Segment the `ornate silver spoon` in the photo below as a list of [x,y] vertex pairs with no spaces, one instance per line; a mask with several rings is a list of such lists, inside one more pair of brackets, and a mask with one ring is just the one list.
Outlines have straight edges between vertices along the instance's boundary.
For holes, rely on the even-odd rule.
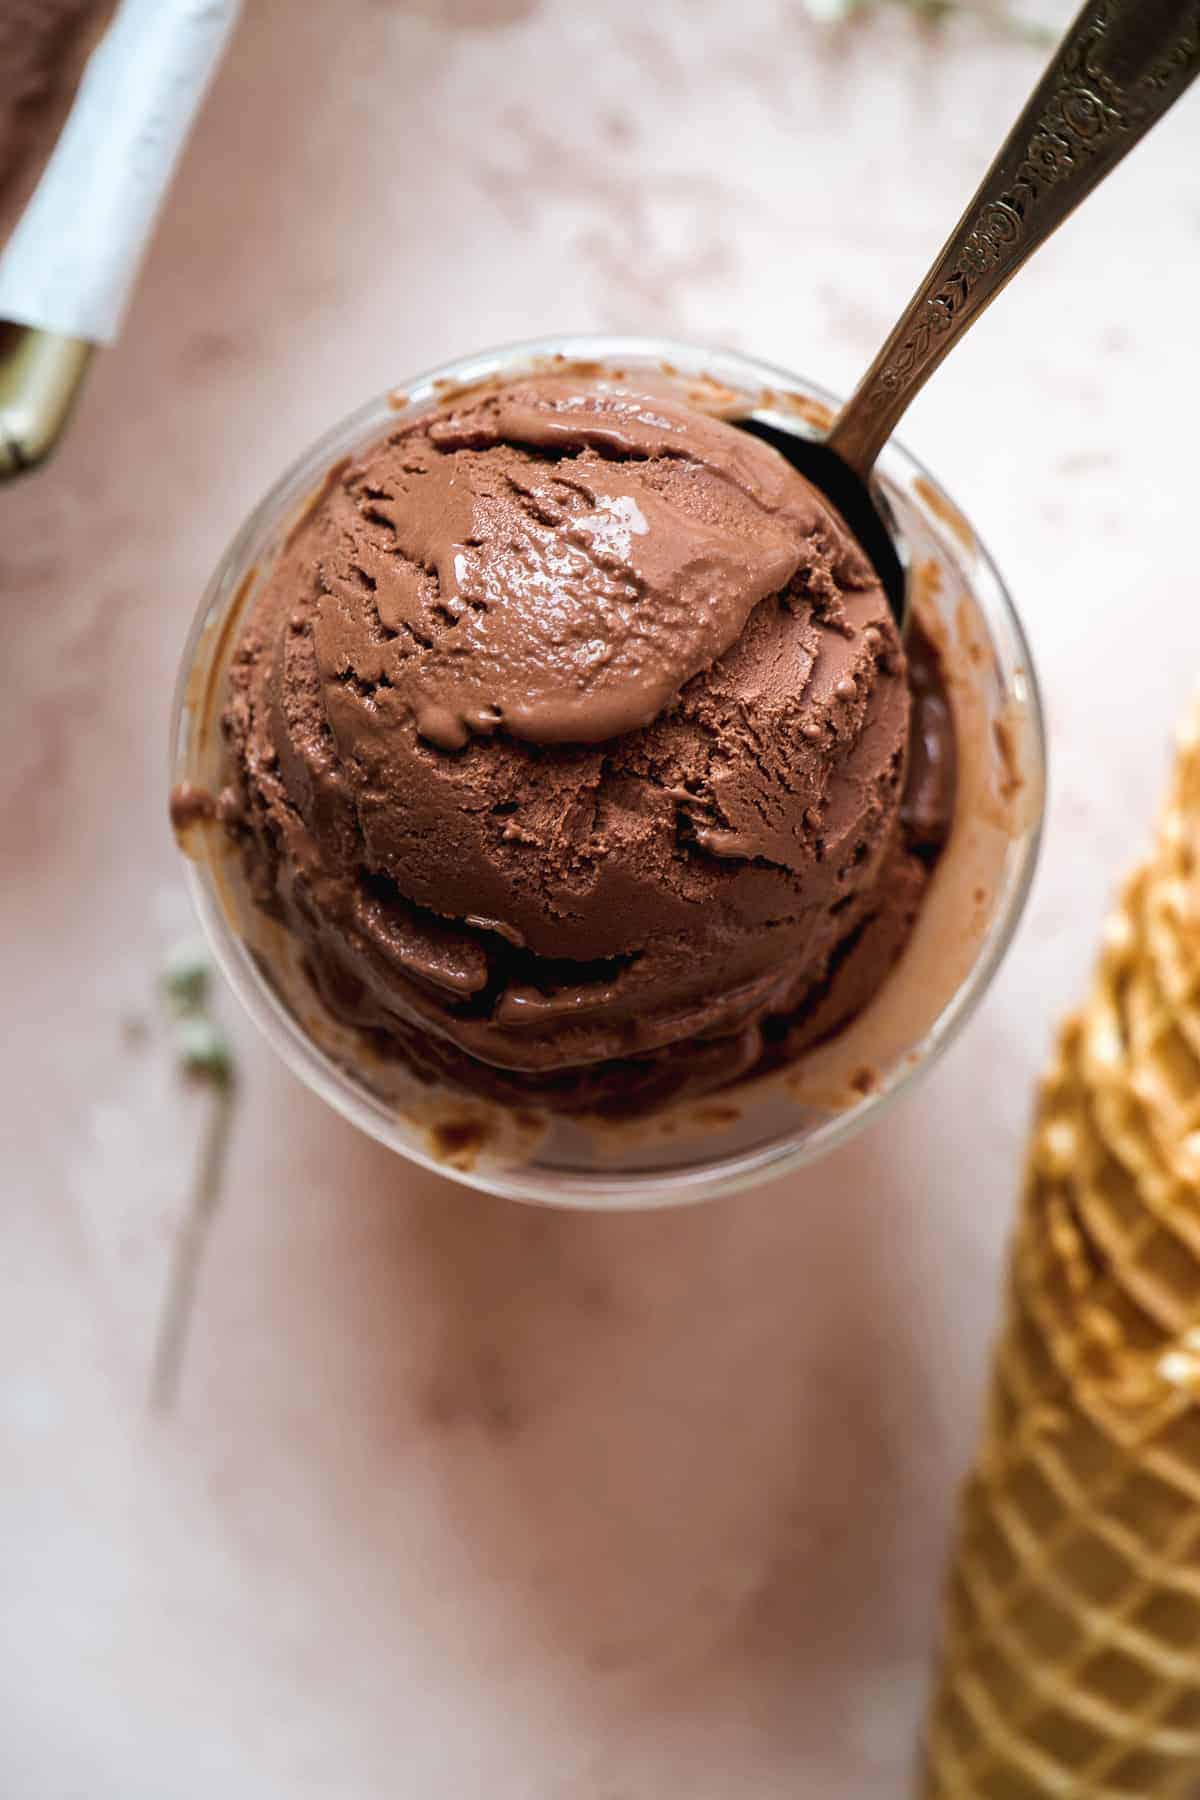
[[866,374],[822,441],[801,439],[754,420],[748,427],[771,441],[833,500],[875,563],[902,628],[907,614],[906,557],[885,499],[871,476],[876,459],[912,399],[962,335],[1032,254],[1163,115],[1200,71],[1200,0],[1088,0],[1073,23],[954,231]]

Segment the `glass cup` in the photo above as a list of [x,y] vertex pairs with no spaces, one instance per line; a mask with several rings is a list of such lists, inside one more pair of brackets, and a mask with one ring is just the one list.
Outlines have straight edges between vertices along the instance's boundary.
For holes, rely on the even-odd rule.
[[[1040,701],[1026,641],[1008,593],[973,529],[946,493],[900,445],[891,443],[877,469],[907,547],[915,613],[941,653],[958,734],[959,778],[955,820],[905,952],[870,1005],[839,1034],[786,1068],[638,1121],[617,1123],[547,1117],[431,1088],[326,1013],[303,972],[295,943],[250,900],[238,854],[219,825],[203,817],[181,830],[193,898],[219,964],[247,1010],[296,1075],[356,1125],[417,1163],[494,1193],[557,1205],[626,1208],[676,1204],[736,1190],[812,1161],[863,1128],[930,1067],[976,1008],[1003,957],[1023,908],[1035,863],[1043,811],[1044,743]],[[216,793],[223,784],[220,718],[241,623],[291,526],[330,466],[458,389],[536,369],[603,371],[672,392],[692,404],[727,417],[755,416],[781,429],[812,436],[826,427],[838,402],[813,382],[743,356],[652,339],[573,337],[543,340],[484,353],[424,374],[359,409],[303,455],[253,510],[219,563],[198,611],[184,654],[172,722],[172,781]]]

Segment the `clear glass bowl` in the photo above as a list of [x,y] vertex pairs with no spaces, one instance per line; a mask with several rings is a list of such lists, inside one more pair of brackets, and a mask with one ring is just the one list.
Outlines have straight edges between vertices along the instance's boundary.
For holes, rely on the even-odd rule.
[[[863,1128],[928,1068],[970,1016],[995,973],[1021,914],[1034,867],[1043,811],[1044,738],[1037,686],[1019,619],[992,561],[958,508],[919,463],[893,442],[877,469],[908,547],[917,614],[943,654],[958,733],[960,774],[957,817],[907,950],[871,1005],[838,1037],[782,1071],[628,1125],[548,1119],[429,1089],[328,1017],[308,985],[288,936],[253,905],[221,827],[202,821],[183,832],[194,902],[221,967],[247,1010],[297,1075],[356,1125],[416,1162],[488,1191],[562,1206],[639,1207],[675,1204],[733,1191],[813,1160]],[[248,608],[290,525],[330,466],[458,387],[535,368],[585,365],[661,386],[724,416],[754,415],[809,436],[827,425],[837,400],[810,381],[742,356],[658,340],[576,337],[534,342],[480,354],[423,375],[354,412],[303,455],[254,509],[217,565],[183,653],[172,727],[172,779],[216,792],[222,784],[220,719],[230,657]]]

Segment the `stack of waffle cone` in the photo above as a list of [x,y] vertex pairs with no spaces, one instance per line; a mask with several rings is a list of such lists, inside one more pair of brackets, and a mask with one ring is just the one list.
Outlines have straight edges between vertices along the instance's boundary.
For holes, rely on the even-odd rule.
[[1200,707],[1179,749],[1170,798],[1152,855],[1128,883],[1108,925],[1090,997],[1064,1028],[1040,1093],[985,1430],[963,1497],[950,1578],[941,1662],[925,1728],[921,1790],[926,1800],[1028,1800],[1039,1795],[1131,1800],[1200,1793]]

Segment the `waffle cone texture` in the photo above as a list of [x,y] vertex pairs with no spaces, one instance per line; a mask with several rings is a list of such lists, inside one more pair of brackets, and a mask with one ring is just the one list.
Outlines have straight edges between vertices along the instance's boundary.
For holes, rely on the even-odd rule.
[[919,1791],[925,1800],[1032,1800],[1043,1795],[1132,1800],[1200,1793],[1200,713],[1199,706],[1179,747],[1169,799],[1152,854],[1127,884],[1109,921],[1089,998],[1064,1027],[1040,1090],[984,1431],[962,1500],[948,1588],[941,1658],[925,1728]]

